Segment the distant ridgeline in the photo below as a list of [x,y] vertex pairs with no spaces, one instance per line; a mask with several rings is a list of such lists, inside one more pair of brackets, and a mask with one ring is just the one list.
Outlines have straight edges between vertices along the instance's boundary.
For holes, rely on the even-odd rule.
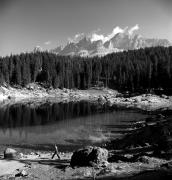
[[6,84],[13,85],[25,86],[29,83],[36,82],[44,83],[47,87],[62,88],[72,88],[85,89],[100,84],[115,89],[121,89],[134,90],[156,88],[172,88],[172,47],[151,47],[153,48],[148,48],[110,54],[103,57],[94,57],[90,58],[63,56],[59,56],[52,53],[44,52],[29,53],[17,55],[13,55],[6,57],[0,58],[0,85]]

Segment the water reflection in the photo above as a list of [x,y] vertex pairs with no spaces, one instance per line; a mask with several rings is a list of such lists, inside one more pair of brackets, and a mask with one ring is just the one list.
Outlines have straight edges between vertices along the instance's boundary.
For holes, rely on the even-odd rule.
[[80,102],[74,103],[46,103],[36,107],[28,104],[18,104],[9,106],[5,108],[0,108],[0,140],[1,144],[52,144],[56,143],[59,144],[63,144],[84,145],[102,141],[107,139],[121,136],[121,133],[126,131],[131,121],[137,121],[148,116],[133,111],[119,110],[114,110],[110,109],[105,105],[101,105],[93,104],[86,102]]
[[105,104],[104,106],[103,106],[87,102],[83,102],[75,103],[72,102],[68,103],[56,103],[50,104],[52,103],[46,103],[39,106],[34,107],[34,106],[27,104],[28,105],[22,104],[17,104],[9,106],[6,108],[1,108],[0,111],[0,126],[6,128],[24,127],[28,126],[43,125],[63,120],[70,118],[74,118],[93,114],[102,112],[106,112],[108,109]]

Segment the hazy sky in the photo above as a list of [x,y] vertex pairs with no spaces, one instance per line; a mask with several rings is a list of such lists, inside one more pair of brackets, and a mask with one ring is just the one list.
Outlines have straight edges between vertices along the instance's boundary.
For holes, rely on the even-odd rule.
[[140,27],[139,33],[146,37],[166,38],[172,41],[172,0],[0,0],[0,55],[4,55],[12,53],[17,53],[28,50],[29,51],[33,49],[36,45],[40,45],[45,49],[50,49],[67,42],[67,38],[72,37],[79,32],[88,33],[95,30],[100,29],[100,33],[106,34],[112,32],[113,27],[119,26],[123,28],[127,26],[131,27],[138,23]]

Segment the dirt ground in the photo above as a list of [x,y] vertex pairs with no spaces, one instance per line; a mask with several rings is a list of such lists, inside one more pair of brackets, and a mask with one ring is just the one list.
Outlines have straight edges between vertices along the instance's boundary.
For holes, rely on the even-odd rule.
[[149,161],[142,162],[138,161],[134,162],[124,162],[120,161],[116,162],[108,162],[105,166],[101,167],[97,166],[91,167],[78,167],[72,168],[70,165],[70,160],[73,152],[64,153],[60,152],[60,160],[56,155],[54,159],[51,159],[53,152],[45,152],[31,150],[28,152],[22,153],[18,148],[18,157],[13,160],[7,160],[3,158],[3,154],[1,152],[0,165],[0,179],[4,180],[7,179],[38,179],[42,180],[55,179],[115,179],[113,178],[122,179],[138,179],[138,177],[144,179],[144,177],[148,178],[165,176],[170,178],[172,174],[172,160],[165,160],[158,158],[152,158],[146,157]]

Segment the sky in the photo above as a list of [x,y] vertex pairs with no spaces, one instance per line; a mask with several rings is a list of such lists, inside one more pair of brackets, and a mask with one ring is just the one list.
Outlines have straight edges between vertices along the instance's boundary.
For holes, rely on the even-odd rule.
[[98,31],[103,34],[109,34],[117,26],[122,28],[135,26],[138,23],[140,28],[138,33],[144,36],[144,37],[165,38],[172,41],[172,0],[0,0],[0,56],[3,56],[33,50],[34,47],[38,45],[46,49],[50,49],[67,43],[67,39],[72,37],[76,34],[81,33],[85,33],[87,34],[91,32]]

